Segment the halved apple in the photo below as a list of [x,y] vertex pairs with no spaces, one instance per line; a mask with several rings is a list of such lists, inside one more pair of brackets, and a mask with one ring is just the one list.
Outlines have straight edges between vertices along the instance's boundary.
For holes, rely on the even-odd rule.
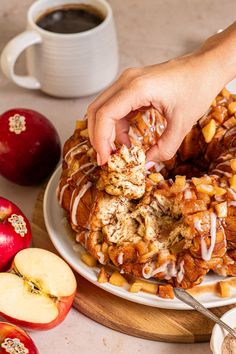
[[0,353],[10,353],[15,354],[13,353],[30,354],[39,354],[39,353],[33,341],[30,337],[25,331],[18,327],[11,324],[10,323],[0,322]]
[[75,277],[69,266],[58,256],[48,251],[37,248],[29,248],[21,251],[15,256],[11,270],[7,273],[0,273],[0,315],[11,322],[28,328],[45,330],[54,327],[63,321],[72,305],[77,286]]

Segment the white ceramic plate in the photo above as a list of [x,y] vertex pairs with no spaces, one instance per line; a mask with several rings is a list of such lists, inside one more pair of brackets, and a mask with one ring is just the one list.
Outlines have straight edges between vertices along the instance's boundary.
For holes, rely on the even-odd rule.
[[[172,300],[160,298],[154,295],[143,292],[135,293],[131,293],[126,289],[114,286],[108,283],[104,283],[102,284],[97,282],[97,276],[99,269],[95,267],[91,268],[85,265],[80,258],[80,254],[84,252],[83,246],[78,245],[71,236],[70,228],[66,220],[64,212],[57,202],[56,191],[61,171],[61,166],[59,166],[52,176],[46,188],[44,199],[44,215],[46,227],[52,242],[57,250],[64,259],[70,264],[73,269],[89,281],[107,291],[122,298],[138,303],[150,306],[169,309],[189,310],[190,308],[179,300],[177,299]],[[232,296],[228,298],[221,298],[208,292],[197,297],[207,308],[215,307],[219,307],[224,305],[236,303],[236,289],[232,289]],[[205,277],[203,284],[216,282],[222,279],[220,276],[212,274]]]

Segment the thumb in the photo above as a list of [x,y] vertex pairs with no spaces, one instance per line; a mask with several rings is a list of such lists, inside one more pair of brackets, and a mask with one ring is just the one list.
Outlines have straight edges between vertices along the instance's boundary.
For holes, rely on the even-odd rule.
[[175,154],[182,142],[187,132],[181,119],[176,118],[167,122],[167,126],[164,132],[158,141],[157,144],[152,147],[147,153],[147,161],[151,161],[160,162],[170,160]]

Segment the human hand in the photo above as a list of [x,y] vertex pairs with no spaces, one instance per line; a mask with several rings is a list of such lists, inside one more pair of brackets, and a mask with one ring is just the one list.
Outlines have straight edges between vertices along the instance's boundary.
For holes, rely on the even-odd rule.
[[222,74],[222,62],[219,61],[214,49],[209,50],[208,46],[214,47],[212,39],[208,45],[204,45],[200,50],[192,54],[159,64],[142,68],[126,69],[118,80],[100,95],[95,100],[88,108],[88,124],[90,140],[97,153],[99,165],[106,163],[112,150],[115,139],[122,144],[130,145],[128,136],[129,126],[129,113],[143,107],[153,106],[167,119],[167,127],[157,144],[150,149],[147,154],[147,160],[158,161],[166,161],[174,155],[185,136],[191,129],[193,125],[207,110],[213,100],[228,80],[228,76]]

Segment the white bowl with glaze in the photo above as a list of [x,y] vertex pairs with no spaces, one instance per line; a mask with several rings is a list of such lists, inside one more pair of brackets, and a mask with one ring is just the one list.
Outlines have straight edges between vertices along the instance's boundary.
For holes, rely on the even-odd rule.
[[[225,337],[228,333],[227,331],[223,329],[217,324],[216,324],[213,329],[211,338],[210,342],[210,346],[213,353],[214,354],[222,354],[222,345]],[[233,328],[236,328],[236,307],[235,307],[224,314],[221,318],[222,322],[223,321]]]

